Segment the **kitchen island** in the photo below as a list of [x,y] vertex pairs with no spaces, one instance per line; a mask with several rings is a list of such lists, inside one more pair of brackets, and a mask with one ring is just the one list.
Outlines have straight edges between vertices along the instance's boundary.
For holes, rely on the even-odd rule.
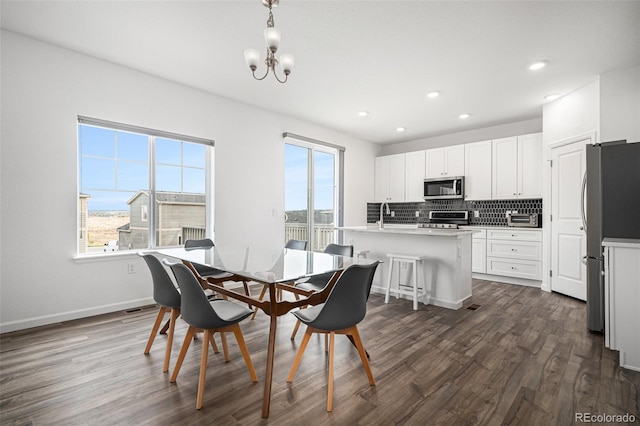
[[[425,286],[426,294],[420,298],[420,302],[451,309],[460,309],[472,296],[472,283],[471,268],[472,262],[471,237],[475,230],[419,228],[415,225],[388,225],[380,230],[377,225],[341,227],[335,229],[342,232],[344,244],[354,245],[354,253],[365,253],[370,258],[386,262],[378,267],[371,291],[384,294],[389,265],[386,257],[388,253],[427,256],[423,263],[422,274],[418,278],[419,287]],[[394,282],[410,283],[414,272],[409,263],[402,263],[400,268],[394,268]],[[399,296],[407,298],[411,296]]]

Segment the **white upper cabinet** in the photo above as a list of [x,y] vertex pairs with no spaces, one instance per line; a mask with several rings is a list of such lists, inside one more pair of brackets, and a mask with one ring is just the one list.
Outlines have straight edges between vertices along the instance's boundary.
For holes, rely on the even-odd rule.
[[518,198],[542,198],[542,173],[543,169],[542,150],[542,133],[538,133],[518,136]]
[[465,169],[465,152],[464,145],[457,145],[448,147],[430,149],[425,151],[426,175],[427,178],[437,178],[451,176],[463,176]]
[[541,198],[542,194],[541,176],[542,168],[542,135],[540,133],[492,140],[492,199]]
[[464,173],[465,179],[465,199],[470,200],[487,200],[491,199],[492,193],[492,141],[488,140],[464,145],[465,151],[465,169]]
[[381,202],[386,201],[403,202],[405,195],[405,154],[397,154],[395,155],[383,156],[375,158],[375,167],[374,192],[376,201]]
[[423,182],[426,176],[425,169],[425,150],[421,151],[409,152],[405,154],[405,201],[411,202],[414,201],[423,201]]

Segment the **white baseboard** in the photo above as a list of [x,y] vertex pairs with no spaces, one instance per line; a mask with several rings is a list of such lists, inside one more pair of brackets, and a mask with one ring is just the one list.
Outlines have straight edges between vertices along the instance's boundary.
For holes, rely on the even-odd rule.
[[84,309],[36,317],[7,322],[0,324],[0,334],[42,326],[83,318],[124,310],[155,304],[154,298],[143,298],[124,302],[100,306]]
[[476,273],[472,273],[472,278],[477,279],[490,281],[501,282],[511,284],[521,285],[530,287],[541,288],[542,281],[540,281],[511,277],[502,276],[486,274]]

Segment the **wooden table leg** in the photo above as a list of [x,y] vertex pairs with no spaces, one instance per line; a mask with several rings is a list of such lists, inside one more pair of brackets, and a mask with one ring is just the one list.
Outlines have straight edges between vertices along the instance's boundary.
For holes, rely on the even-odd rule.
[[266,419],[269,415],[272,381],[274,361],[277,323],[277,307],[276,290],[275,285],[269,285],[270,305],[270,327],[269,334],[267,358],[265,378],[265,382],[262,411],[262,417]]

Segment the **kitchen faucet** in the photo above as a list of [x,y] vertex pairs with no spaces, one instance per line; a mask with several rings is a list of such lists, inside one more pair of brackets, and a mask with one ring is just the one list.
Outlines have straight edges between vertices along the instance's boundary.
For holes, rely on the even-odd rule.
[[390,212],[390,208],[388,202],[382,202],[380,206],[380,218],[378,226],[379,229],[383,229],[384,228],[383,213],[383,208],[385,204],[386,206],[386,213],[388,214],[392,213]]

